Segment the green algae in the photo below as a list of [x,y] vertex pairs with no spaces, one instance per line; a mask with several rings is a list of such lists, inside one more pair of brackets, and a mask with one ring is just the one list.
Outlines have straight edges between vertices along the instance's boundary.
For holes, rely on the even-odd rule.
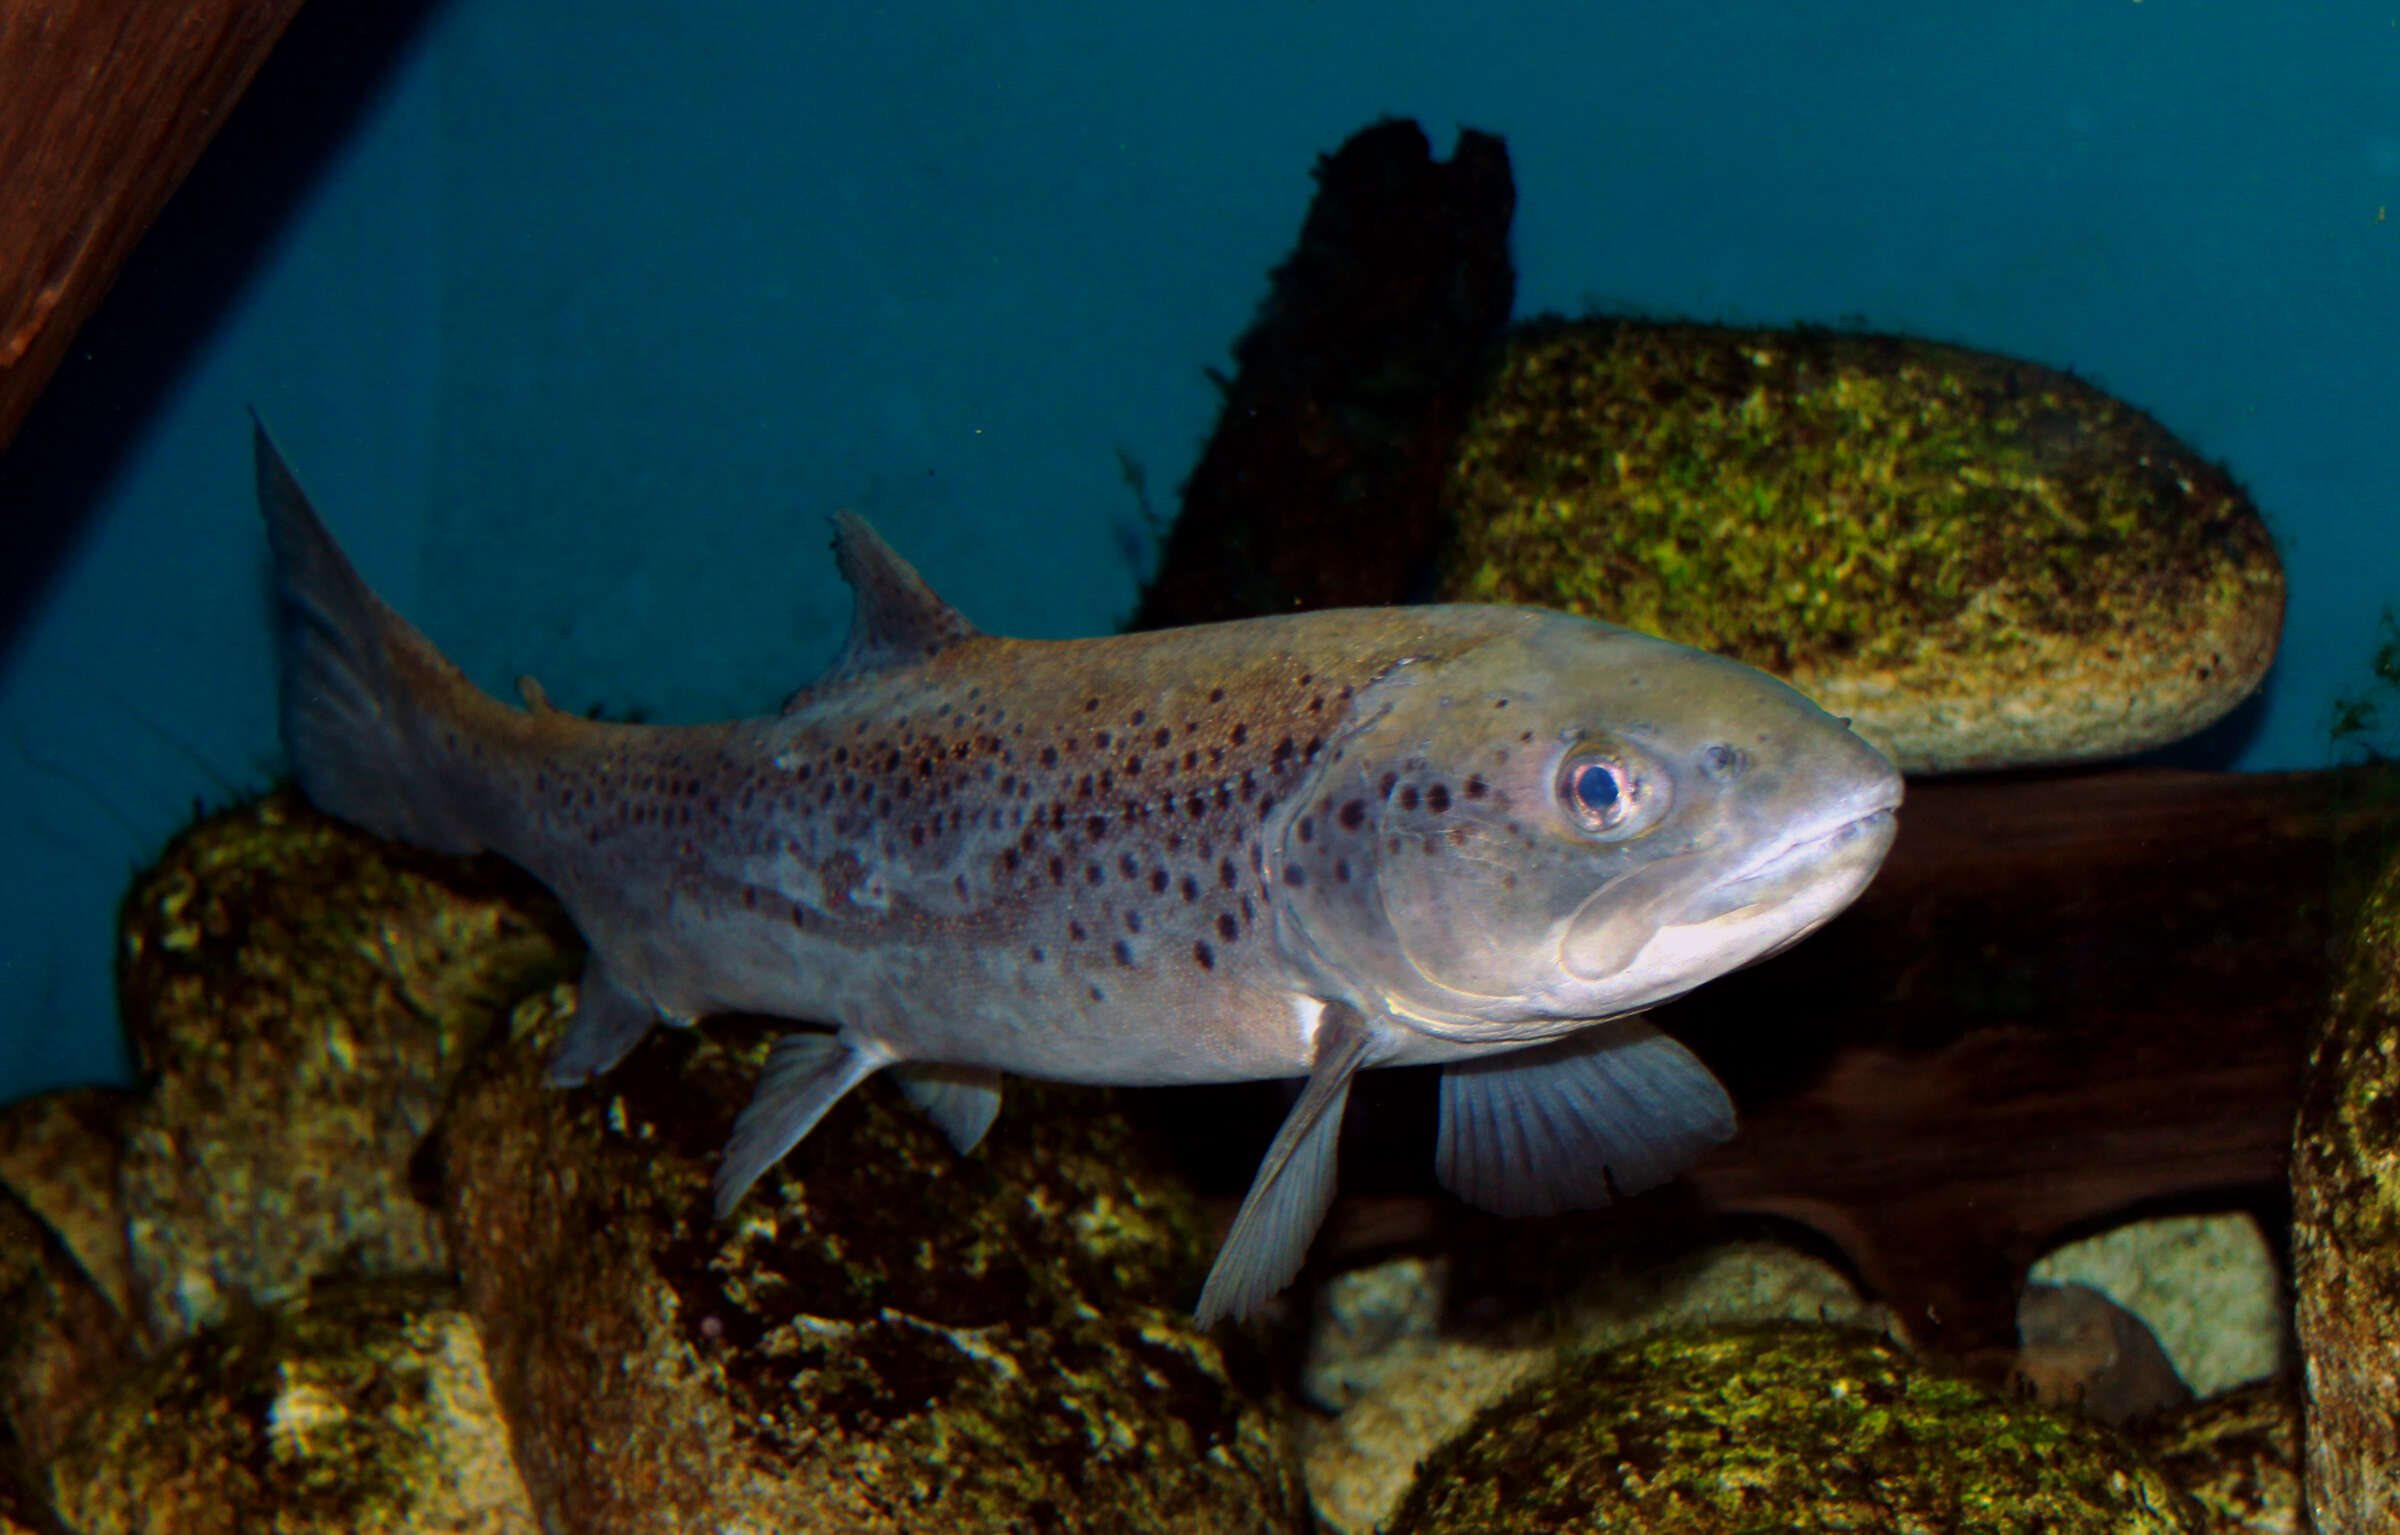
[[1785,1324],[1669,1335],[1587,1356],[1503,1399],[1428,1460],[1390,1529],[1393,1535],[1633,1530],[1669,1535],[1800,1529],[2011,1535],[2192,1531],[2190,1505],[2107,1429],[2060,1413],[2000,1399],[1981,1387],[1927,1370],[1882,1337],[1843,1329]]
[[2163,614],[2280,599],[2280,577],[2264,529],[2231,479],[2183,449],[2150,419],[2063,373],[1950,347],[1876,336],[1598,321],[1531,326],[1514,337],[1460,449],[1449,495],[1458,528],[1439,583],[1443,598],[1554,605],[1723,652],[1776,671],[1907,664],[1931,631],[1966,655],[2004,652],[2036,633],[2110,644]]

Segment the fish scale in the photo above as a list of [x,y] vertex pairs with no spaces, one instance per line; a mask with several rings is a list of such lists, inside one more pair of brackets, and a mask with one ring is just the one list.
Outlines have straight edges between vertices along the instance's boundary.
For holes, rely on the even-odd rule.
[[498,850],[554,889],[589,946],[575,1020],[549,1071],[566,1088],[613,1069],[652,1026],[742,1010],[807,1024],[777,1041],[716,1173],[720,1216],[856,1083],[883,1071],[965,1152],[999,1110],[1001,1073],[1134,1085],[1305,1076],[1201,1293],[1201,1320],[1252,1313],[1297,1272],[1332,1193],[1337,1129],[1357,1070],[1417,1062],[1443,1066],[1436,1171],[1464,1199],[1511,1214],[1602,1204],[1666,1179],[1733,1132],[1732,1108],[1705,1065],[1631,1014],[1798,939],[1856,897],[1890,845],[1901,783],[1883,756],[1783,683],[1718,657],[1559,613],[1469,605],[1313,613],[1135,635],[1043,642],[982,635],[854,516],[836,517],[835,556],[857,599],[849,636],[833,666],[771,718],[681,727],[598,724],[554,710],[530,682],[520,711],[479,693],[351,569],[261,431],[256,442],[260,499],[277,559],[285,741],[297,781],[318,806],[379,833],[445,851]]

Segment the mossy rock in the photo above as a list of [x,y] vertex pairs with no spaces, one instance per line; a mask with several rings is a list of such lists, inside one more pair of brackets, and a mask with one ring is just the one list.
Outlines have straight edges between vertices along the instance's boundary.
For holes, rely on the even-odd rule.
[[2319,1535],[2358,1535],[2389,1530],[2400,1517],[2400,859],[2387,866],[2359,913],[2348,965],[2306,1067],[2292,1155],[2294,1292],[2307,1395],[2306,1473],[2309,1504]]
[[1929,1371],[1881,1336],[1836,1328],[1789,1324],[1680,1333],[1587,1356],[1503,1399],[1427,1460],[1389,1535],[1547,1535],[1616,1529],[1654,1535],[1725,1535],[1769,1529],[1874,1531],[1905,1535],[2186,1535],[2195,1530],[2191,1505],[2107,1429],[2062,1413],[2004,1400],[1977,1386]]
[[103,1294],[55,1233],[18,1199],[0,1189],[0,1461],[20,1455],[27,1465],[38,1466],[54,1453],[77,1420],[138,1362],[133,1329]]
[[408,1166],[467,1054],[514,1001],[565,972],[572,949],[538,889],[496,860],[457,860],[415,853],[326,819],[287,792],[197,823],[129,891],[122,912],[118,987],[130,1045],[151,1086],[126,1128],[119,1178],[142,1314],[155,1338],[171,1341],[239,1306],[296,1295],[321,1274],[430,1272],[448,1267],[433,1215],[410,1196]]
[[1787,678],[1915,772],[2086,760],[2153,748],[2207,726],[2254,689],[2274,656],[2284,602],[2283,576],[2265,526],[2238,487],[2146,416],[2070,376],[2032,364],[1903,338],[1590,320],[1527,326],[1512,337],[1459,447],[1446,496],[1455,532],[1437,581],[1442,600],[1522,602],[1567,609],[1733,656]]
[[2128,1436],[2198,1507],[2202,1535],[2293,1535],[2303,1527],[2301,1484],[2301,1407],[2296,1379],[2287,1375],[2252,1383],[2128,1427]]
[[44,1093],[0,1107],[0,1187],[15,1195],[56,1234],[116,1310],[137,1319],[131,1255],[118,1187],[125,1127],[140,1103],[136,1094],[116,1088],[78,1087]]
[[1249,1382],[1188,1316],[1210,1243],[1191,1197],[1157,1167],[1100,1092],[1010,1081],[1007,1105],[984,1144],[963,1158],[880,1081],[853,1092],[719,1224],[712,1218],[709,1176],[773,1036],[763,1020],[714,1019],[695,1031],[661,1030],[593,1088],[558,1093],[541,1085],[541,1067],[573,1003],[567,987],[519,1008],[510,1039],[470,1072],[438,1144],[452,1236],[541,1516],[586,1535],[733,1528],[853,1532],[1008,1529],[1269,1532],[1307,1527],[1295,1458]]
[[448,1280],[394,1279],[335,1286],[274,1307],[243,1311],[180,1345],[127,1379],[89,1414],[50,1465],[51,1492],[60,1515],[80,1535],[535,1535],[535,1526],[491,1394],[477,1335]]

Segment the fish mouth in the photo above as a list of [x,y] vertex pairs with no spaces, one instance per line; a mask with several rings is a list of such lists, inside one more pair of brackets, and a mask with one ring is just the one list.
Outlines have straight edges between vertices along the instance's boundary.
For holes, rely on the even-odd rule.
[[1707,916],[1724,915],[1789,893],[1800,883],[1814,883],[1853,865],[1862,865],[1869,873],[1879,865],[1897,835],[1896,806],[1887,805],[1791,839],[1769,849],[1759,862],[1719,883],[1706,903]]
[[[1876,871],[1897,833],[1896,802],[1886,798],[1865,811],[1813,827],[1770,846],[1745,867],[1710,877],[1704,874],[1708,853],[1696,852],[1665,860],[1594,893],[1566,925],[1559,956],[1566,972],[1590,981],[1625,974],[1654,940],[1680,934],[1669,945],[1693,949],[1701,932],[1716,933],[1721,944],[1743,926],[1752,929],[1749,939],[1724,945],[1742,953],[1726,962],[1694,966],[1717,973],[1749,963],[1796,941],[1854,898]],[[1693,980],[1670,981],[1640,1006],[1687,989]],[[1679,976],[1685,966],[1663,960]]]

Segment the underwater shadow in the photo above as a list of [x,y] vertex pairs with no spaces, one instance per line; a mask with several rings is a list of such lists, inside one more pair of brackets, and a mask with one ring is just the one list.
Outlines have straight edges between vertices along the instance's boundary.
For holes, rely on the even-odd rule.
[[260,258],[317,181],[330,155],[349,139],[403,51],[447,0],[361,0],[302,7],[213,141],[145,234],[0,460],[0,660],[13,651],[30,616],[158,409],[214,335]]

